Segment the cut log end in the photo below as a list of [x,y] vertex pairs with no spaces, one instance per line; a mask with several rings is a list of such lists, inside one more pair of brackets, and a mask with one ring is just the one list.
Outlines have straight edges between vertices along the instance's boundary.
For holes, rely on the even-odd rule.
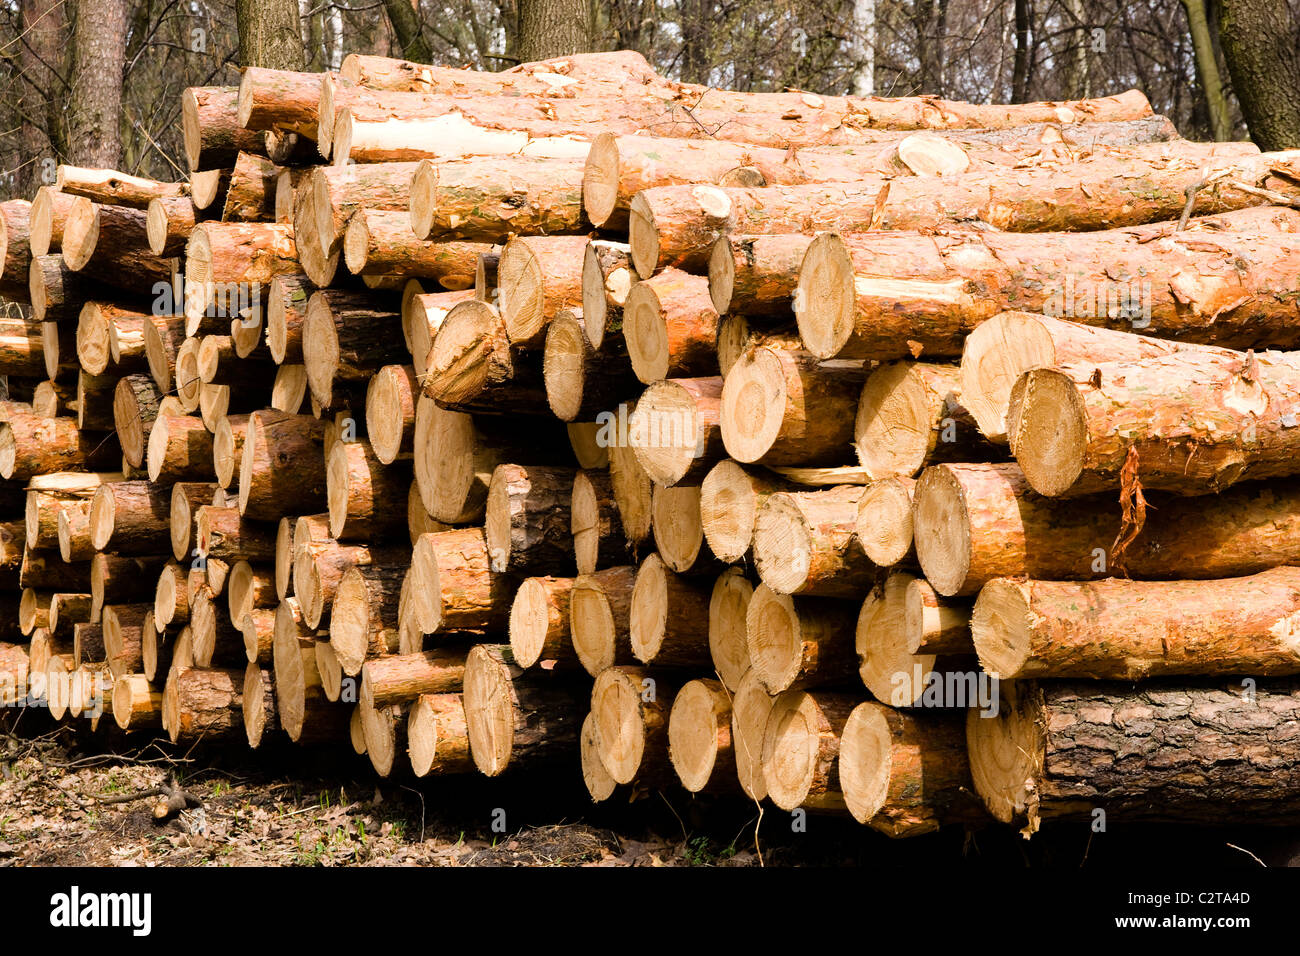
[[761,585],[754,590],[746,610],[746,636],[747,656],[759,680],[770,693],[778,693],[790,687],[799,676],[803,660],[803,640],[799,615],[796,611],[793,598],[775,591],[767,585]]
[[719,762],[720,736],[725,744],[730,745],[731,700],[720,682],[711,680],[694,680],[685,684],[674,698],[668,729],[670,759],[681,783],[689,792],[700,792],[709,785]]
[[864,601],[856,625],[855,643],[859,661],[859,674],[867,688],[877,700],[894,707],[909,707],[922,698],[938,657],[932,654],[915,654],[910,650],[906,622],[906,592],[914,577],[904,573],[894,573]]
[[604,225],[611,217],[617,208],[619,173],[619,156],[616,136],[607,131],[598,135],[592,142],[587,158],[582,185],[583,206],[589,220],[598,228]]
[[599,803],[609,798],[615,791],[617,784],[604,766],[600,758],[595,715],[589,712],[584,719],[580,735],[580,750],[583,781],[593,801]]
[[597,722],[598,751],[603,765],[617,783],[631,783],[642,765],[646,744],[646,733],[642,713],[642,700],[643,688],[635,670],[611,667],[604,670],[597,676],[592,692],[592,710]]
[[471,752],[475,764],[485,776],[497,776],[507,768],[514,748],[515,707],[510,668],[492,655],[484,645],[477,645],[470,650],[466,660],[464,682],[464,701]]
[[972,638],[984,670],[994,676],[1017,674],[1025,665],[1031,655],[1032,639],[1032,612],[1024,583],[1006,579],[994,579],[983,586],[975,605],[970,624]]
[[795,299],[798,328],[805,348],[818,358],[829,359],[838,354],[848,342],[853,332],[855,303],[853,262],[842,239],[834,233],[819,235],[810,245],[801,264]]
[[887,718],[887,708],[877,702],[863,702],[852,711],[841,733],[839,753],[839,779],[848,809],[857,821],[865,824],[874,818],[884,806],[888,797],[892,764],[895,757],[893,741]]
[[1066,493],[1075,483],[1083,469],[1089,438],[1087,416],[1079,389],[1069,375],[1054,369],[1036,369],[1023,374],[1013,389],[1008,418],[1008,434],[1012,450],[1030,486],[1039,493],[1051,497]]
[[632,261],[637,272],[643,279],[653,276],[658,269],[660,253],[660,243],[658,231],[652,207],[643,194],[639,193],[632,198],[629,209],[628,235]]
[[533,667],[541,658],[551,626],[551,603],[548,596],[547,583],[544,579],[533,577],[526,579],[520,584],[511,607],[509,619],[509,633],[511,649],[516,662],[523,668]]
[[1007,414],[1013,388],[1022,374],[1032,369],[1050,367],[1056,365],[1056,349],[1050,332],[1038,321],[1021,313],[1003,313],[985,321],[965,338],[961,363],[961,388],[962,404],[974,418],[981,432],[993,442],[1007,441]]
[[755,518],[753,544],[754,562],[764,583],[779,593],[790,594],[798,592],[808,579],[810,560],[813,550],[812,539],[806,519],[793,498],[784,492],[769,496]]
[[786,380],[779,358],[768,349],[758,348],[752,350],[735,363],[724,383],[720,416],[724,443],[728,454],[738,462],[751,463],[759,461],[772,447],[781,431],[787,400]]
[[724,236],[716,240],[711,250],[708,266],[709,292],[715,309],[719,315],[727,315],[734,291],[735,277],[735,262],[730,237]]
[[751,666],[747,641],[747,611],[754,592],[753,584],[746,578],[741,568],[733,567],[724,571],[716,581],[711,594],[709,609],[708,638],[712,662],[725,687],[733,691],[737,690],[742,679]]
[[961,484],[945,467],[932,467],[923,472],[914,489],[913,528],[917,557],[925,576],[941,595],[956,595],[963,589],[970,569],[971,548],[970,525],[965,497]]
[[549,406],[556,417],[565,422],[571,422],[578,417],[583,408],[584,388],[588,375],[588,357],[591,347],[587,338],[587,332],[581,323],[568,312],[567,316],[558,317],[548,325],[543,357],[544,383]]
[[912,484],[909,479],[886,479],[869,484],[858,503],[855,536],[860,547],[875,564],[881,567],[890,567],[906,559],[913,546],[913,523],[911,490]]
[[759,681],[757,673],[751,669],[742,678],[734,693],[732,701],[732,741],[739,781],[746,795],[759,802],[768,795],[762,764],[763,739],[773,700]]
[[408,717],[408,747],[412,768],[416,776],[423,777],[435,774],[465,772],[473,769],[463,698],[459,693],[421,694],[412,705]]
[[730,460],[724,460],[713,467],[703,480],[700,493],[700,513],[704,536],[712,553],[723,562],[732,563],[740,561],[749,550],[752,541],[754,525],[758,509],[758,501],[751,478],[739,464]]
[[1006,681],[999,684],[1000,699],[996,714],[991,716],[976,708],[970,708],[967,713],[966,734],[971,773],[975,788],[991,815],[1001,822],[1012,823],[1028,816],[1030,833],[1036,827],[1038,814],[1035,781],[1041,778],[1045,749],[1045,729],[1039,696],[1035,683]]

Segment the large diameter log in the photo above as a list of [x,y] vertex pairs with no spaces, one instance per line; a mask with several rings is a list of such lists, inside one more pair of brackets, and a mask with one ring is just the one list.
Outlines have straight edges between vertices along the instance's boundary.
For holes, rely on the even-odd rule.
[[1240,353],[1196,349],[1131,363],[1078,363],[1058,369],[1037,369],[1024,373],[1013,390],[1009,420],[1009,441],[1027,481],[1038,492],[1049,496],[1078,495],[1127,487],[1129,482],[1188,495],[1214,493],[1242,480],[1272,478],[1294,474],[1297,468],[1292,407],[1300,394],[1300,353]]
[[325,422],[308,415],[294,415],[265,410],[250,415],[239,475],[239,507],[241,515],[252,520],[272,521],[292,512],[317,511],[326,505],[325,461],[324,450]]
[[236,736],[242,725],[242,694],[244,682],[244,670],[194,667],[174,669],[167,680],[163,695],[163,721],[172,743],[219,739]]
[[737,783],[731,733],[732,707],[731,695],[723,684],[715,680],[704,679],[691,681],[684,685],[675,697],[670,714],[668,731],[670,759],[681,783],[689,792],[699,792],[706,789],[723,791],[736,790]]
[[960,391],[962,402],[986,437],[995,442],[1007,441],[1007,416],[1013,388],[1023,373],[1037,368],[1055,368],[1075,363],[1092,362],[1138,362],[1175,352],[1188,345],[1112,329],[1100,328],[1046,315],[1012,311],[999,314],[980,324],[966,339],[962,352]]
[[877,567],[858,547],[855,540],[858,502],[864,492],[862,486],[846,485],[821,491],[783,492],[768,496],[755,518],[753,546],[755,566],[762,581],[778,593],[833,597],[858,597],[869,588],[877,573]]
[[591,711],[595,715],[597,745],[602,764],[617,783],[629,783],[636,779],[649,783],[661,781],[672,773],[668,750],[668,725],[676,688],[669,680],[653,676],[646,668],[626,666],[608,667],[598,675],[591,692]]
[[864,373],[860,366],[830,367],[819,364],[807,353],[769,347],[753,348],[735,364],[724,383],[720,416],[724,444],[729,455],[738,462],[771,465],[831,465],[846,462],[852,439],[853,419]]
[[787,810],[803,807],[822,810],[837,810],[846,806],[839,777],[839,756],[842,731],[853,708],[858,702],[857,697],[832,692],[792,690],[775,697],[763,737],[762,764],[767,794],[779,808]]
[[[314,168],[301,188],[307,201],[301,210],[295,205],[293,220],[295,234],[308,239],[327,255],[338,253],[349,219],[361,209],[400,210],[406,207],[416,163],[375,163],[371,164]],[[417,234],[420,239],[428,238],[427,234]]]
[[390,465],[404,452],[411,453],[415,434],[416,405],[421,389],[412,365],[393,364],[384,366],[371,377],[366,394],[366,432],[373,454],[381,464]]
[[872,479],[916,475],[924,466],[940,461],[976,461],[1001,456],[985,439],[961,400],[958,367],[920,362],[896,362],[878,368],[868,376],[860,397],[854,428],[858,460]]
[[134,480],[106,483],[98,489],[93,500],[90,518],[92,547],[98,551],[110,551],[125,555],[153,555],[165,553],[169,548],[171,537],[171,490],[150,481]]
[[392,653],[398,649],[398,614],[400,593],[405,567],[353,566],[343,574],[334,596],[330,617],[330,642],[343,673],[352,676],[360,675],[365,660]]
[[582,315],[588,338],[593,348],[599,351],[604,351],[606,334],[611,333],[612,344],[621,348],[622,337],[619,333],[626,299],[636,278],[630,260],[630,247],[625,243],[597,238],[588,244],[584,257],[582,284]]
[[579,574],[590,574],[601,568],[624,563],[632,559],[632,553],[622,527],[610,477],[607,471],[587,470],[574,474],[570,513],[575,563]]
[[897,711],[871,700],[856,706],[842,728],[838,756],[838,775],[846,805],[856,820],[892,837],[903,838],[934,832],[947,823],[977,821],[986,816],[975,795],[966,748],[964,720],[959,714]]
[[650,554],[637,571],[629,609],[629,638],[633,653],[640,662],[658,667],[701,667],[710,662],[710,656],[707,638],[711,584],[681,576],[668,569],[657,554]]
[[521,354],[512,353],[504,322],[495,308],[485,303],[470,298],[454,306],[442,323],[428,357],[423,393],[453,410],[501,413],[537,414],[546,408],[545,388],[540,368]]
[[500,309],[511,344],[517,348],[540,348],[544,343],[546,326],[561,310],[577,308],[581,304],[583,263],[588,241],[585,236],[521,236],[508,241],[501,251],[498,269]]
[[908,560],[909,556],[914,556],[913,541],[913,492],[916,481],[909,477],[891,477],[872,482],[865,487],[858,503],[854,533],[858,545],[870,560],[880,567],[890,567]]
[[426,294],[419,290],[413,280],[407,284],[408,294],[404,291],[402,306],[402,326],[404,338],[417,374],[422,380],[427,370],[427,364],[434,340],[445,318],[455,305],[475,296],[469,290],[453,291]]
[[579,315],[563,309],[547,325],[543,355],[543,378],[548,404],[552,412],[563,421],[590,420],[611,409],[632,392],[632,373],[630,363],[624,355],[597,353],[592,347]]
[[740,561],[750,549],[757,514],[768,497],[789,487],[787,483],[759,470],[747,470],[732,460],[723,460],[714,465],[704,477],[700,491],[700,517],[704,536],[712,553],[727,564]]
[[857,661],[854,642],[857,609],[852,602],[824,599],[792,598],[761,584],[754,592],[746,608],[746,642],[748,659],[765,689],[773,696],[785,690],[825,686],[845,686],[857,673]]
[[634,285],[627,296],[623,316],[623,335],[634,372],[643,383],[650,384],[665,378],[710,375],[717,371],[716,345],[718,316],[709,297],[707,279],[671,268]]
[[793,312],[793,299],[797,286],[800,265],[813,237],[804,235],[723,236],[716,241],[710,253],[708,267],[709,291],[715,310],[720,314],[734,313],[749,316],[769,316],[790,317]]
[[723,379],[715,377],[658,380],[643,392],[629,418],[629,436],[638,459],[648,475],[660,487],[703,479],[706,473],[719,458],[725,457],[720,422]]
[[610,666],[632,663],[633,658],[630,640],[631,606],[637,571],[635,567],[628,566],[607,569],[575,578],[569,596],[569,633],[574,652],[585,670],[594,677]]
[[535,668],[525,673],[509,662],[509,646],[478,644],[471,649],[465,662],[464,703],[471,754],[478,769],[487,776],[500,775],[510,764],[542,764],[576,756],[581,713],[580,694],[565,684],[559,675]]
[[186,247],[185,275],[187,283],[185,309],[187,334],[196,335],[216,318],[232,319],[260,309],[266,288],[275,276],[297,274],[299,268],[293,228],[287,224],[230,222],[226,223],[206,222],[195,226]]
[[325,409],[337,406],[336,385],[365,382],[380,368],[405,358],[405,349],[395,334],[399,320],[398,313],[378,308],[372,295],[335,290],[320,290],[311,297],[302,329],[302,351],[313,398]]
[[143,374],[124,375],[119,381],[114,391],[113,406],[115,429],[125,459],[134,468],[144,467],[147,447],[147,438],[158,415],[163,395],[151,377]]
[[538,158],[523,156],[507,156],[439,163],[420,161],[409,181],[409,203],[412,229],[418,238],[454,239],[499,243],[509,235],[558,235],[582,233],[589,226],[581,208],[582,164],[580,159]]
[[129,280],[135,286],[171,281],[174,261],[155,256],[149,249],[145,212],[131,208],[99,204],[83,197],[75,200],[67,218],[62,243],[62,256],[67,267],[77,272],[85,272],[97,279],[111,284],[120,285]]
[[524,669],[532,667],[542,660],[556,661],[573,659],[574,653],[570,636],[570,598],[575,582],[575,578],[546,576],[526,578],[519,586],[510,609],[508,628],[511,650],[515,663]]
[[[1165,338],[1241,347],[1292,346],[1299,341],[1277,296],[1290,294],[1297,259],[1296,210],[1260,207],[1190,220],[1184,231],[1165,224],[1103,230],[1094,233],[1060,232],[1032,235],[992,232],[822,234],[811,243],[800,267],[796,315],[803,346],[819,358],[869,357],[873,359],[960,356],[964,339],[980,322],[1008,309],[1050,313],[1120,330],[1156,333]],[[1244,268],[1227,276],[1222,264],[1240,260]]]
[[213,474],[212,447],[212,434],[206,429],[201,418],[193,416],[158,416],[150,432],[147,454],[149,480],[159,484],[195,481],[212,478]]
[[182,128],[186,157],[191,171],[227,169],[232,165],[240,151],[263,153],[261,133],[243,128],[239,123],[237,87],[189,87],[182,93]]
[[[916,579],[913,575],[896,571],[868,595],[858,616],[855,638],[861,680],[877,700],[894,707],[911,707],[926,704],[927,694],[946,693],[945,680],[953,662],[934,653],[914,650],[907,619],[909,588]],[[984,676],[968,672],[965,676],[979,680]],[[976,685],[975,692],[988,689],[986,685]],[[941,705],[947,700],[942,697],[937,703]]]
[[29,414],[14,412],[0,426],[0,477],[23,481],[38,475],[61,471],[107,471],[121,464],[121,452],[114,435],[80,431],[74,418],[41,419]]
[[[967,714],[967,740],[972,777],[978,794],[995,820],[1020,825],[1026,837],[1037,831],[1043,819],[1089,819],[1099,807],[1111,820],[1221,824],[1226,814],[1242,814],[1259,823],[1292,825],[1300,816],[1292,791],[1294,743],[1281,729],[1296,719],[1300,707],[1300,689],[1294,680],[1264,681],[1249,694],[1234,684],[1224,687],[1166,682],[1135,689],[1131,684],[1023,681],[1003,683],[996,715],[973,708]],[[1269,740],[1267,766],[1260,765],[1249,756],[1260,740]],[[1144,728],[1140,737],[1134,735],[1135,720]]]
[[422,633],[429,634],[439,631],[498,630],[507,625],[513,594],[507,579],[491,570],[489,551],[483,529],[471,528],[428,533],[421,536],[415,544],[410,561],[414,577],[416,621]]
[[570,573],[574,570],[573,544],[570,511],[575,470],[567,468],[502,464],[495,469],[489,486],[486,509],[485,534],[492,569],[500,574],[508,570],[521,574]]
[[457,692],[421,694],[411,705],[407,719],[407,736],[412,768],[417,777],[472,772],[475,768],[471,754],[466,713],[462,694]]
[[378,540],[404,527],[408,519],[407,499],[411,478],[410,468],[385,466],[374,454],[368,441],[359,440],[335,442],[327,460],[327,499],[331,536],[343,540]]
[[746,577],[743,568],[732,566],[723,571],[714,583],[709,602],[708,637],[710,656],[714,670],[726,688],[733,691],[738,690],[741,679],[751,667],[747,637],[747,612],[754,593],[754,586]]
[[363,208],[354,213],[348,222],[343,241],[344,262],[353,274],[411,277],[435,280],[445,289],[462,290],[471,287],[479,257],[494,248],[488,243],[456,241],[440,242],[417,239],[411,232],[409,214],[404,210]]
[[1283,566],[1248,577],[1223,580],[1149,582],[1115,579],[1093,582],[1061,582],[995,579],[982,588],[971,622],[971,633],[984,670],[1002,679],[1048,676],[1133,680],[1159,676],[1231,675],[1282,676],[1300,674],[1300,654],[1292,637],[1292,623],[1300,606],[1300,570]]
[[250,66],[244,70],[238,87],[236,116],[240,126],[249,130],[277,130],[296,133],[314,140],[317,134],[317,112],[320,96],[320,74]]

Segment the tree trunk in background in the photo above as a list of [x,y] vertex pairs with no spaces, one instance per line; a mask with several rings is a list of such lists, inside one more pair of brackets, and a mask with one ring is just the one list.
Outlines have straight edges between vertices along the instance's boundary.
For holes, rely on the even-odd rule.
[[415,4],[419,0],[384,0],[384,8],[402,51],[403,58],[414,62],[431,63],[432,53],[422,34],[423,25],[415,9]]
[[873,96],[875,91],[874,77],[876,34],[876,0],[854,0],[852,32],[852,54],[855,70],[853,81],[853,94],[860,96]]
[[1265,151],[1300,147],[1300,25],[1285,0],[1223,0],[1220,18],[1220,40],[1232,83],[1253,140]]
[[943,96],[944,76],[944,44],[949,0],[916,0],[912,16],[916,33],[918,69],[918,87],[914,93]]
[[297,0],[236,0],[235,4],[241,65],[296,71],[304,70],[306,59],[300,29],[300,14]]
[[685,82],[707,84],[709,72],[708,53],[708,24],[706,20],[710,6],[707,0],[678,0],[679,24],[682,36],[681,77]]
[[1085,22],[1086,17],[1082,0],[1067,0],[1067,7],[1075,24],[1069,34],[1073,47],[1068,52],[1068,81],[1066,85],[1066,94],[1068,98],[1081,99],[1090,97],[1089,49],[1090,37]]
[[127,26],[126,0],[88,0],[77,5],[72,37],[73,67],[69,108],[68,161],[75,165],[117,169],[121,160],[122,144],[120,130],[122,84]]
[[66,45],[63,30],[66,22],[63,2],[59,0],[23,0],[21,5],[23,40],[21,56],[23,78],[22,95],[24,115],[22,130],[22,145],[26,164],[23,169],[23,195],[30,196],[41,185],[52,184],[55,167],[64,151],[61,122],[67,88],[63,75]]
[[586,0],[518,0],[518,35],[515,55],[521,63],[589,51]]
[[1188,19],[1191,37],[1195,53],[1197,76],[1203,93],[1211,134],[1216,141],[1224,141],[1230,138],[1231,126],[1227,96],[1223,87],[1205,0],[1181,0]]
[[1031,13],[1028,0],[1014,0],[1015,42],[1011,103],[1022,103],[1027,101],[1027,94],[1031,61],[1030,37],[1031,25]]

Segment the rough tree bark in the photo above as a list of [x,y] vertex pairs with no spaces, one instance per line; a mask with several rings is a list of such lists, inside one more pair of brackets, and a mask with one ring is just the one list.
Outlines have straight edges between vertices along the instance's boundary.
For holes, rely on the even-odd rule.
[[99,0],[93,3],[79,4],[73,26],[72,40],[73,62],[69,115],[68,155],[74,165],[116,169],[120,164],[122,144],[119,126],[127,23],[126,0]]
[[585,0],[519,0],[517,39],[514,55],[521,63],[584,52],[589,49],[587,6]]
[[294,71],[301,71],[307,66],[300,31],[300,16],[297,0],[236,0],[236,18],[238,30],[240,58],[242,65]]
[[1300,147],[1300,59],[1295,55],[1300,43],[1300,22],[1285,0],[1224,0],[1220,17],[1220,40],[1232,83],[1254,141],[1265,151]]

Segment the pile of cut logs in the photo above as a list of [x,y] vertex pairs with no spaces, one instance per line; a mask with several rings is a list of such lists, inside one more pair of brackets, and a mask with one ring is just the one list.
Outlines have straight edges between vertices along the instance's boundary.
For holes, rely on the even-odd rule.
[[673,786],[840,813],[896,837],[997,819],[1033,832],[1043,819],[1066,818],[1300,820],[1300,448],[1300,350],[1300,314],[1300,153],[1184,141],[1138,92],[1088,101],[991,106],[936,100],[726,92],[673,82],[623,52],[577,56],[483,74],[354,54],[336,74],[245,69],[239,88],[189,88],[182,103],[189,181],[164,184],[113,171],[66,167],[31,200],[0,203],[0,291],[11,303],[0,340],[8,391],[0,412],[0,692],[6,703],[168,739],[351,745],[382,775],[498,774],[526,764],[572,767],[597,801]]

